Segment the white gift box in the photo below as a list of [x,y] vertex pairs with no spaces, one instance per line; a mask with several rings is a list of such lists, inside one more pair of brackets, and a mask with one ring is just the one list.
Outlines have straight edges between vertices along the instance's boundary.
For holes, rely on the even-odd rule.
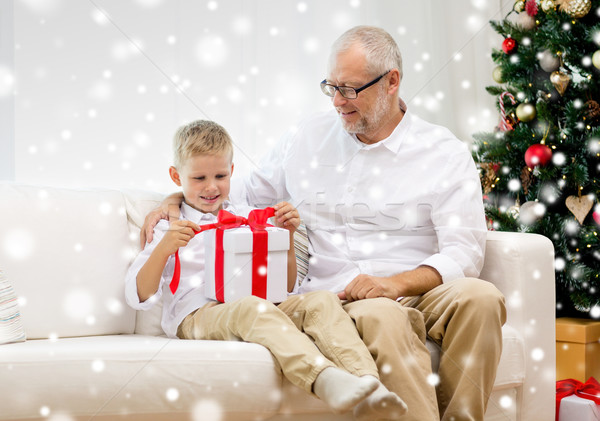
[[[230,302],[246,296],[252,295],[252,269],[253,233],[248,225],[225,230],[223,236],[223,248],[224,252],[223,267],[223,302]],[[281,228],[273,227],[267,227],[268,237],[268,253],[266,273],[267,281],[265,298],[269,301],[276,303],[284,301],[287,297],[287,252],[290,246],[289,231]],[[205,231],[206,266],[205,271],[205,295],[212,299],[217,300],[217,286],[215,280],[216,236],[216,229]]]
[[594,401],[582,398],[575,395],[572,395],[562,398],[559,411],[559,421],[600,421],[600,405],[596,404]]

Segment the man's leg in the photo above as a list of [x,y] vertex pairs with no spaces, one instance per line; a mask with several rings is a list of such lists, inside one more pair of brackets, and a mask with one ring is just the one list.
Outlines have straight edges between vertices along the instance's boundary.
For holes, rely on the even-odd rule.
[[466,278],[453,281],[439,286],[419,297],[408,297],[401,300],[401,304],[415,308],[423,313],[428,336],[436,342],[441,348],[440,366],[439,370],[440,382],[437,388],[437,397],[442,421],[483,420],[489,396],[492,390],[502,349],[502,337],[501,328],[507,318],[503,295],[491,283],[473,278]]
[[345,303],[343,308],[354,321],[360,335],[370,352],[377,365],[382,383],[391,391],[397,394],[408,405],[408,411],[401,420],[411,421],[438,420],[439,418],[434,386],[428,382],[431,371],[431,362],[430,355],[425,345],[425,327],[422,315],[416,310],[404,307],[387,297],[361,300]]

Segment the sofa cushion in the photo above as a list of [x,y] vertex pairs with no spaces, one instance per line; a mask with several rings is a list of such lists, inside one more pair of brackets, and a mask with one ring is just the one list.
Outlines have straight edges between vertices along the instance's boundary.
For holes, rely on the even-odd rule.
[[16,295],[12,286],[1,270],[0,271],[0,344],[25,341],[26,336],[22,326],[18,304]]
[[0,261],[20,300],[23,325],[29,339],[40,338],[133,333],[136,313],[126,305],[124,298],[124,280],[127,268],[134,254],[131,245],[135,244],[128,236],[127,219],[123,194],[113,190],[77,190],[36,187],[11,183],[0,183],[0,197],[3,205],[0,209],[0,219],[4,221],[0,228]]
[[[525,366],[524,345],[523,340],[515,329],[509,325],[505,324],[502,328],[502,338],[503,336],[502,352],[494,385],[495,388],[500,388],[512,386],[517,386],[523,383],[525,375]],[[426,343],[432,359],[432,368],[433,372],[438,372],[441,350],[439,346],[429,338]]]
[[[494,390],[502,390],[498,398],[514,394],[514,388],[522,385],[525,375],[523,341],[516,330],[507,324],[502,327],[503,341],[503,348],[494,386]],[[289,413],[316,413],[326,411],[327,408],[323,402],[294,386],[284,378],[283,391],[283,403],[280,412],[284,414]],[[438,372],[440,354],[441,350],[433,341],[428,339],[426,345],[431,355],[433,372]],[[507,418],[501,419],[517,419],[513,416],[509,417],[505,416],[509,411],[501,406],[497,406],[494,410],[502,414]]]
[[[123,190],[125,196],[126,210],[128,219],[129,237],[137,241],[133,246],[135,256],[140,250],[139,240],[141,228],[147,215],[158,206],[165,196],[159,193],[136,190]],[[165,334],[161,327],[162,309],[162,301],[160,301],[149,310],[136,312],[136,318],[135,333],[138,334],[156,336],[164,336]]]
[[242,342],[202,341],[182,340],[136,335],[112,335],[84,338],[62,338],[58,340],[31,340],[0,348],[0,361],[11,361],[0,366],[0,396],[11,396],[10,400],[3,402],[0,418],[16,418],[30,415],[46,405],[52,414],[61,413],[76,416],[106,416],[129,413],[136,414],[151,413],[156,415],[171,413],[171,419],[183,419],[183,414],[209,410],[218,414],[212,419],[253,420],[266,418],[278,412],[281,399],[281,372],[269,351],[260,345]]

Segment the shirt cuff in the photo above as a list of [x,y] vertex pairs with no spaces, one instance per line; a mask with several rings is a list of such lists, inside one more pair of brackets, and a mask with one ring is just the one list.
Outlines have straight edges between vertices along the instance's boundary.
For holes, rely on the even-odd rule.
[[162,282],[156,293],[143,302],[140,302],[139,297],[137,293],[137,288],[135,282],[129,282],[126,286],[126,299],[128,304],[135,310],[143,310],[143,311],[151,309],[158,301],[160,301],[162,295],[161,290]]
[[424,265],[432,267],[438,271],[441,276],[444,283],[452,281],[456,279],[464,278],[465,276],[461,267],[455,261],[448,257],[444,255],[438,253],[431,256],[422,262],[421,262],[420,266]]

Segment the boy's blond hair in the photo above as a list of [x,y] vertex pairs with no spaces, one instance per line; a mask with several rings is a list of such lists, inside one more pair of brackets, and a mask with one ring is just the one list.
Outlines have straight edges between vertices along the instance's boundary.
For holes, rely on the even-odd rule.
[[226,130],[220,125],[212,121],[206,120],[197,120],[180,127],[176,132],[173,140],[174,162],[175,168],[181,169],[186,160],[195,155],[227,155],[231,161],[233,157],[233,146],[231,138]]

